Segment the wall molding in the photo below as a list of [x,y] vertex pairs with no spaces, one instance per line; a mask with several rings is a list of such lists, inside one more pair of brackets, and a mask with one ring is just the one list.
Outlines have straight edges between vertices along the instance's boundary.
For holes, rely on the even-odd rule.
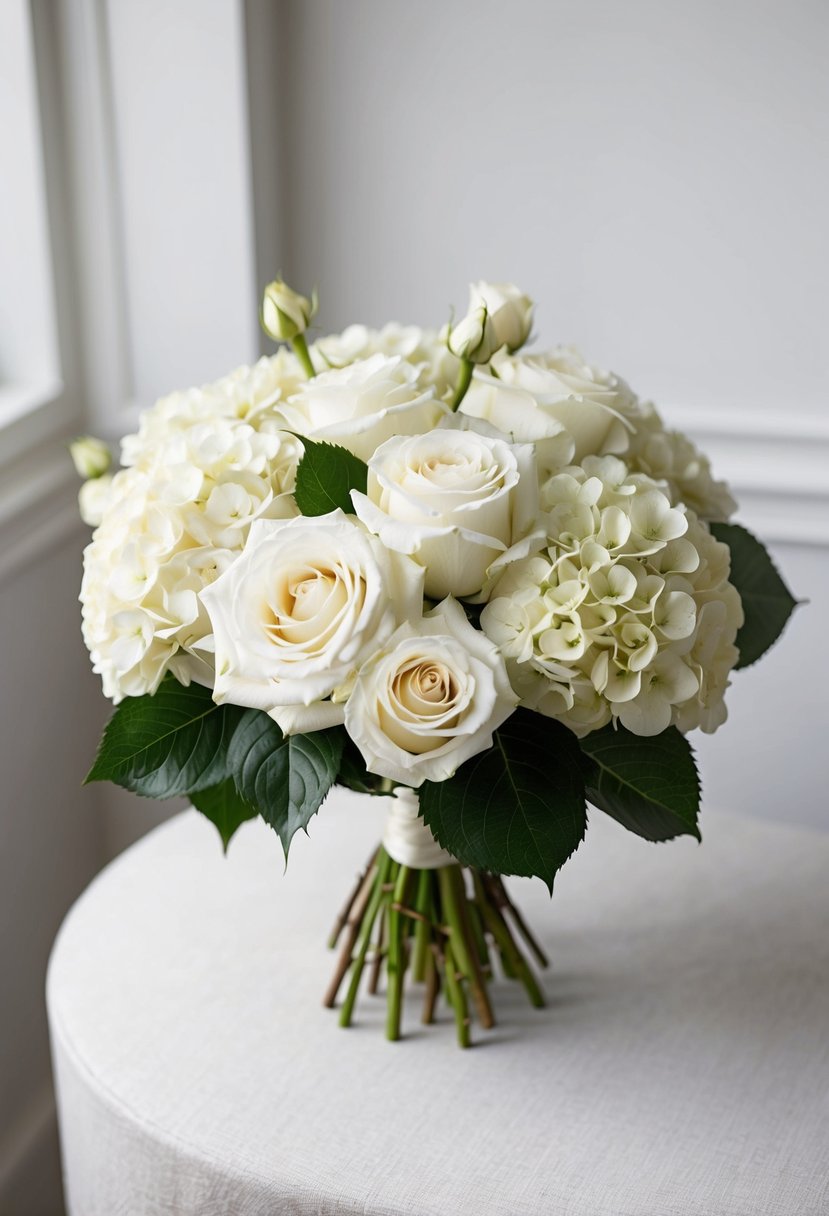
[[65,444],[61,443],[30,451],[8,471],[4,471],[2,494],[0,498],[0,587],[33,563],[42,559],[70,538],[82,535],[83,524],[78,513],[77,493],[80,483]]
[[791,410],[780,416],[743,408],[724,411],[678,406],[663,411],[668,424],[688,433],[711,459],[714,474],[728,481],[740,506],[738,516],[770,543],[829,546],[829,420],[812,411]]

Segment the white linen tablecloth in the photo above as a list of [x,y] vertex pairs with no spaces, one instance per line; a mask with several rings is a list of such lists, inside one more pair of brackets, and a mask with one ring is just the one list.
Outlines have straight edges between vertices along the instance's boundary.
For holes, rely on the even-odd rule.
[[385,806],[338,790],[294,845],[286,875],[277,838],[260,821],[243,826],[224,859],[215,829],[191,810],[159,828],[107,868],[75,905],[60,932],[50,965],[48,1000],[70,1216],[315,1214],[553,1216],[805,1216],[829,1212],[829,837],[715,814],[704,816],[705,841],[647,845],[595,811],[586,841],[561,874],[552,903],[540,882],[510,884],[554,962],[544,981],[550,1006],[533,1011],[518,987],[499,980],[493,993],[501,1025],[463,1053],[445,1009],[439,1026],[420,1027],[418,1000],[407,1008],[405,1040],[391,1045],[383,1037],[384,998],[362,998],[355,1027],[345,1031],[319,1002],[335,960],[323,945],[349,884],[381,832]]

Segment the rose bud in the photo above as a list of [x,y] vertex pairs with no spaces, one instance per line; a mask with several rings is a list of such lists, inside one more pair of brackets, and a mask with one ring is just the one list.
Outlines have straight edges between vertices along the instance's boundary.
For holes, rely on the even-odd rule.
[[111,466],[111,454],[109,448],[103,441],[96,438],[87,436],[79,438],[70,443],[69,448],[71,457],[78,475],[86,479],[93,479],[103,476]]
[[291,342],[299,335],[304,333],[317,310],[317,303],[315,294],[310,300],[291,289],[279,278],[267,285],[264,291],[261,313],[261,323],[264,330],[275,341]]
[[511,354],[524,345],[528,339],[531,331],[534,305],[532,300],[512,284],[493,284],[482,281],[470,286],[470,311],[485,305],[498,347],[505,346]]

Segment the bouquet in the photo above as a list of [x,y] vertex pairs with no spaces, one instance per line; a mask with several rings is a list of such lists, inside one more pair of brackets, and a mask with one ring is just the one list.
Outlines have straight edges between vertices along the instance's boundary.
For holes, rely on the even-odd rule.
[[388,799],[386,834],[338,919],[332,941],[345,937],[327,1001],[348,1025],[364,974],[370,991],[386,988],[388,1037],[399,1037],[405,980],[423,984],[423,1020],[430,1022],[442,993],[453,1012],[461,1045],[469,1043],[472,1011],[485,1028],[493,1023],[489,984],[497,968],[543,1005],[533,965],[547,961],[504,886],[505,875],[538,876],[548,885],[585,837],[588,802],[648,841],[698,834],[699,784],[688,733],[715,731],[725,720],[730,673],[757,660],[780,634],[795,604],[759,541],[731,519],[736,503],[703,454],[619,379],[566,347],[527,353],[534,304],[514,286],[478,283],[464,318],[437,331],[390,324],[377,331],[357,325],[309,344],[306,334],[317,305],[277,280],[265,289],[261,324],[281,349],[215,383],[162,398],[122,442],[121,469],[111,475],[107,448],[90,438],[72,446],[77,466],[88,478],[79,495],[82,517],[96,529],[86,550],[81,596],[84,638],[114,710],[88,780],[110,780],[149,798],[187,797],[228,842],[241,823],[259,814],[277,833],[287,856],[293,834],[307,827],[335,784]]

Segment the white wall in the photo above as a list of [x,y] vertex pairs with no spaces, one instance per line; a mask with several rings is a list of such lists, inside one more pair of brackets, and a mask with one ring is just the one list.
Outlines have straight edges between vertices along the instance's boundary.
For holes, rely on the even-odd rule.
[[[144,406],[173,389],[214,379],[253,356],[258,340],[257,302],[258,288],[254,274],[243,14],[241,5],[229,0],[105,0],[109,88],[123,259],[125,306],[133,397]],[[228,310],[227,300],[250,300],[249,306]]]
[[468,279],[512,277],[542,302],[538,326],[545,336],[578,341],[661,402],[723,408],[823,410],[819,353],[824,342],[825,276],[829,252],[827,147],[829,8],[819,0],[695,0],[691,4],[659,0],[514,0],[508,7],[496,0],[434,0],[416,5],[370,0],[304,0],[292,4],[282,69],[289,73],[291,153],[286,172],[293,194],[288,241],[292,267],[323,289],[323,320],[338,322],[357,313],[374,322],[393,314],[421,321],[445,318],[450,301],[462,307]]

